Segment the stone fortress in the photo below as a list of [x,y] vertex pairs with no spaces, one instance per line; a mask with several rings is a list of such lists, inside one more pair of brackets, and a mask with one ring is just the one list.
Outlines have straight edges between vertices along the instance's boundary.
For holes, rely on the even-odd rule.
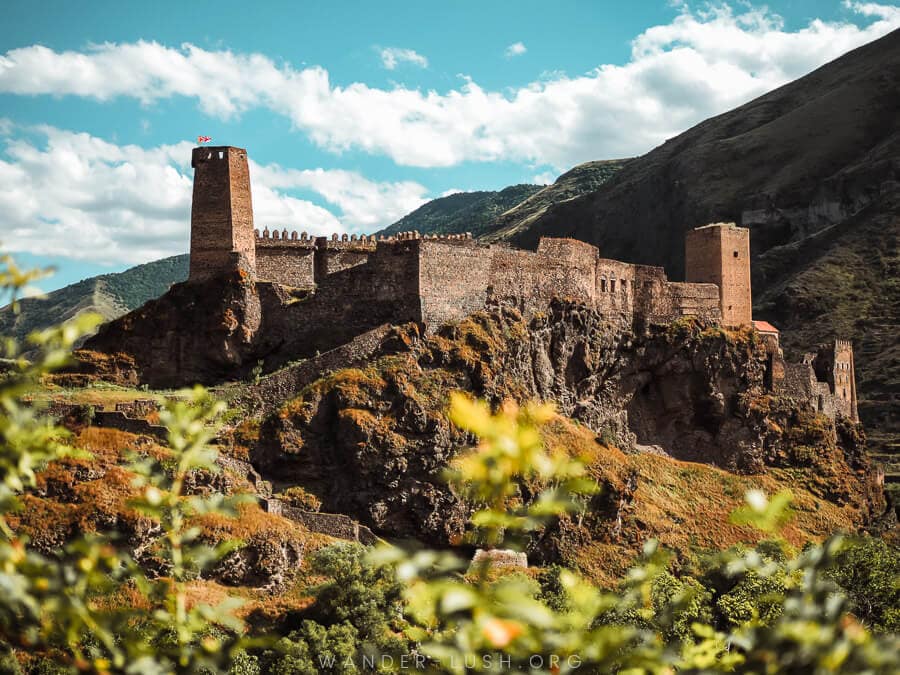
[[390,237],[336,235],[318,238],[285,230],[254,229],[247,153],[245,149],[224,146],[194,148],[192,158],[194,173],[189,281],[198,282],[239,271],[250,278],[303,293],[303,307],[292,340],[310,352],[335,348],[380,325],[418,322],[429,332],[491,305],[512,305],[527,316],[545,309],[553,298],[563,298],[586,304],[626,330],[640,331],[652,324],[665,324],[682,317],[694,316],[729,327],[754,325],[767,345],[769,388],[797,397],[824,414],[858,420],[852,344],[839,339],[805,356],[800,364],[784,360],[777,330],[769,324],[752,320],[749,230],[721,222],[688,231],[685,246],[686,282],[669,281],[663,268],[602,259],[596,246],[572,239],[542,238],[534,251],[478,242],[469,235],[423,236],[413,231]]

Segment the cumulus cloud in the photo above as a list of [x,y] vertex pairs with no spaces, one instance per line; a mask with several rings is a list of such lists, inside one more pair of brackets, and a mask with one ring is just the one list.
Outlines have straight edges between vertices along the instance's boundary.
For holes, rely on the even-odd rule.
[[411,49],[390,47],[381,49],[380,53],[384,69],[393,70],[401,63],[408,63],[425,69],[428,65],[428,59]]
[[378,183],[367,180],[355,172],[337,169],[331,170],[320,169],[307,170],[285,169],[277,165],[261,166],[253,164],[251,171],[254,181],[273,189],[308,189],[320,194],[326,201],[340,208],[343,221],[353,229],[369,231],[380,228],[397,220],[424,203],[427,190],[421,185],[411,181],[388,182]]
[[631,60],[622,65],[605,64],[579,76],[556,75],[510,91],[488,91],[467,77],[459,87],[442,93],[398,86],[386,90],[361,83],[333,84],[326,69],[316,66],[297,69],[262,55],[206,50],[189,43],[176,48],[150,42],[97,45],[82,51],[57,52],[38,45],[11,50],[0,58],[0,93],[72,95],[102,100],[129,96],[146,103],[175,96],[196,98],[202,111],[224,118],[261,106],[290,119],[295,128],[321,147],[334,152],[355,149],[392,158],[397,164],[427,167],[451,166],[466,161],[515,161],[562,170],[585,160],[638,155],[703,119],[750,100],[900,26],[900,13],[895,6],[855,2],[845,5],[861,22],[813,20],[798,30],[788,31],[779,17],[765,9],[733,9],[725,4],[697,12],[685,5],[670,23],[651,27],[632,40]]
[[505,53],[506,57],[509,58],[521,55],[527,52],[527,49],[523,42],[519,41],[514,43],[510,45],[506,48]]
[[[188,251],[192,178],[190,159],[192,144],[187,142],[147,149],[134,145],[120,146],[86,134],[46,127],[19,129],[8,123],[0,124],[6,147],[0,154],[0,238],[6,250],[70,257],[98,262],[137,263]],[[264,226],[303,230],[315,235],[354,230],[369,231],[389,224],[425,201],[427,190],[416,182],[376,183],[354,172],[321,170],[301,171],[251,163],[252,193],[255,221],[260,229]],[[287,193],[293,189],[304,189],[319,194],[336,212]]]
[[532,181],[534,184],[541,185],[549,185],[555,182],[557,176],[553,173],[549,172],[545,172],[533,176]]

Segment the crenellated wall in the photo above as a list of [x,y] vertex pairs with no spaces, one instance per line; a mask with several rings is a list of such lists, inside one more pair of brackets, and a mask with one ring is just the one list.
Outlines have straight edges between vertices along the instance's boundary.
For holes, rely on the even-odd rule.
[[311,288],[315,285],[314,270],[315,238],[310,238],[306,232],[299,234],[295,231],[290,233],[285,229],[280,232],[276,230],[271,233],[266,227],[262,232],[255,230],[256,262],[256,275],[259,279],[276,282],[288,286],[300,288]]
[[329,238],[266,229],[256,237],[257,278],[289,286],[316,290],[303,306],[309,321],[323,321],[337,332],[369,329],[384,322],[418,321],[431,331],[447,322],[460,319],[490,304],[510,304],[527,315],[544,310],[554,297],[580,301],[607,314],[610,319],[629,329],[637,318],[644,322],[667,321],[690,314],[712,319],[720,317],[718,288],[710,284],[670,283],[662,269],[600,258],[597,247],[574,239],[542,238],[536,250],[520,250],[504,244],[483,244],[466,235],[424,236],[412,232],[384,238],[333,235]]

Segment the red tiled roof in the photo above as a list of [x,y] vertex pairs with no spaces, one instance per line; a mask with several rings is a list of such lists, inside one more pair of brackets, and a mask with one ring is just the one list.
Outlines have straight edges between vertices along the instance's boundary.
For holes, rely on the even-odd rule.
[[778,329],[768,322],[759,320],[753,320],[753,324],[756,329],[761,332],[779,333]]

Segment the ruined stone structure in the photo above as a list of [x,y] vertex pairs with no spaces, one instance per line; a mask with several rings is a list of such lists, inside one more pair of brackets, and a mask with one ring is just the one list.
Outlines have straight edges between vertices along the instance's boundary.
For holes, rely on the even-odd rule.
[[807,352],[799,364],[785,362],[779,353],[775,363],[780,362],[784,375],[783,380],[774,383],[777,390],[792,396],[808,401],[815,410],[830,417],[842,416],[854,421],[858,421],[856,389],[852,344],[848,341],[839,339],[820,345],[815,352]]
[[[292,330],[277,339],[284,351],[305,358],[337,348],[382,325],[416,322],[429,332],[491,305],[515,306],[526,317],[545,310],[555,297],[587,305],[624,330],[637,330],[690,315],[731,327],[755,324],[769,351],[768,387],[803,399],[820,412],[857,419],[852,345],[840,340],[795,365],[784,362],[776,327],[752,320],[749,230],[730,223],[716,223],[689,231],[686,237],[686,283],[669,281],[663,269],[602,258],[597,247],[574,239],[542,238],[535,250],[519,250],[504,244],[486,244],[472,239],[470,235],[424,236],[412,231],[389,237],[348,235],[317,237],[282,229],[254,231],[246,150],[230,147],[194,148],[192,162],[195,171],[192,216],[190,281],[197,281],[242,270],[243,276],[299,295],[299,302],[285,307]],[[256,330],[263,333],[268,325],[281,325],[261,317]]]

